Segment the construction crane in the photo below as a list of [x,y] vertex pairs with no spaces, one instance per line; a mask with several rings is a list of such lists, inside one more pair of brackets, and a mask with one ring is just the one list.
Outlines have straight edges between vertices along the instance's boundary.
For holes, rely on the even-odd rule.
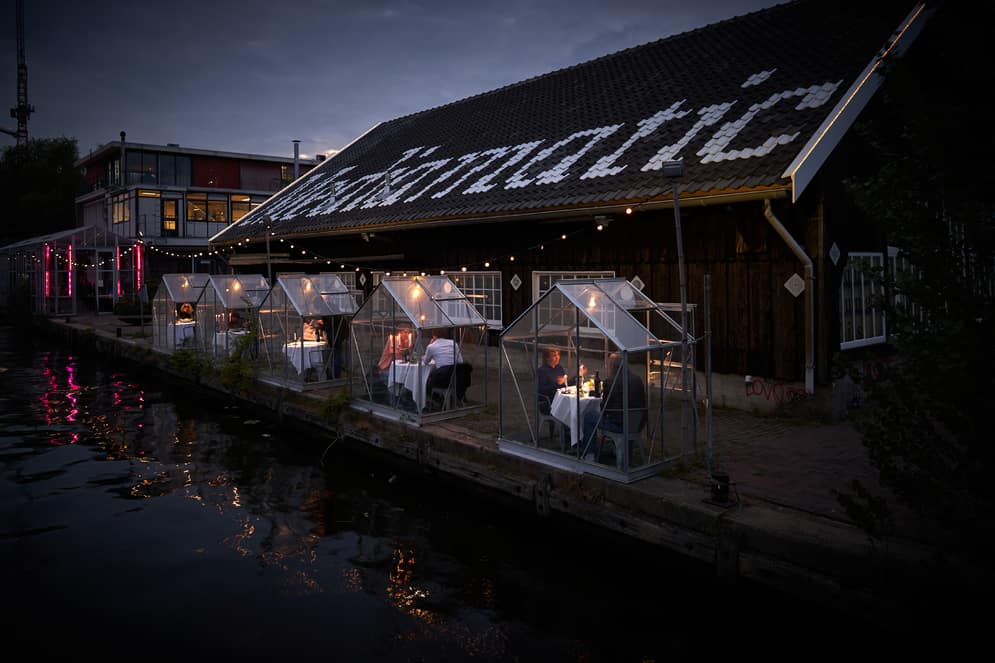
[[0,130],[15,137],[17,146],[25,145],[28,139],[27,122],[28,118],[35,109],[28,103],[27,88],[27,70],[25,57],[24,18],[24,0],[16,0],[16,30],[17,52],[17,106],[10,109],[10,116],[18,121],[16,131],[2,128]]

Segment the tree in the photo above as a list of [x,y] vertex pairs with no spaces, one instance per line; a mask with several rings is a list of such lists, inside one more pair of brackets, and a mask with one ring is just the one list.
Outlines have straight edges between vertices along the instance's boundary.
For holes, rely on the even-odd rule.
[[82,176],[79,168],[74,165],[78,158],[76,139],[56,138],[52,139],[31,139],[25,145],[5,147],[0,158],[0,194],[5,206],[4,223],[0,230],[1,244],[75,227],[74,200],[82,183]]
[[887,77],[870,120],[857,127],[877,155],[872,178],[848,182],[858,208],[883,224],[890,245],[899,247],[912,269],[904,277],[881,276],[890,284],[889,295],[879,303],[886,308],[889,340],[896,352],[884,375],[860,377],[865,398],[855,420],[869,454],[883,481],[903,503],[948,530],[962,553],[986,555],[995,547],[995,483],[992,479],[995,445],[985,416],[995,394],[995,230],[993,201],[993,133],[987,125],[988,110],[980,90],[992,90],[993,77],[986,53],[991,10],[981,5],[951,2],[939,8],[908,55],[887,65]]

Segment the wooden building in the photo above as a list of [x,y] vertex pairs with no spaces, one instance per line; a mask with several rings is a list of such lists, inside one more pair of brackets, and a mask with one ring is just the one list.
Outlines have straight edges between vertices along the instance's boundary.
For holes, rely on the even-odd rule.
[[694,306],[696,334],[704,334],[706,302],[710,319],[710,340],[698,345],[700,370],[710,347],[715,403],[763,408],[828,390],[832,357],[838,350],[886,341],[885,319],[873,302],[879,288],[866,268],[888,264],[890,250],[882,233],[847,202],[842,180],[860,175],[862,142],[852,128],[880,85],[884,60],[903,54],[932,12],[924,3],[798,0],[733,18],[375,126],[318,167],[211,239],[211,246],[244,271],[302,270],[347,272],[368,292],[383,275],[426,272],[451,274],[496,331],[511,323],[559,279],[622,276],[657,302],[680,302],[682,256],[687,301]]

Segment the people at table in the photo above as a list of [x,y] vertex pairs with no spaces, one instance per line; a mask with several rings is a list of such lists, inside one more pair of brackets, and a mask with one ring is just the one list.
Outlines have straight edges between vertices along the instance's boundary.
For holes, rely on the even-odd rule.
[[[542,352],[543,364],[537,369],[537,393],[543,398],[539,398],[539,409],[544,414],[549,414],[551,404],[556,390],[562,387],[576,384],[576,377],[568,378],[565,370],[560,364],[560,350],[555,348],[544,348]],[[586,367],[581,363],[579,370],[582,376],[586,371]]]
[[624,433],[623,422],[626,414],[624,397],[626,381],[628,386],[628,410],[645,409],[647,405],[645,387],[641,378],[622,363],[620,353],[614,352],[609,355],[607,363],[607,377],[604,382],[603,398],[600,408],[590,407],[585,411],[583,421],[583,454],[591,460],[596,446],[592,439],[596,428],[615,433]]
[[194,308],[192,304],[188,302],[184,302],[178,306],[177,315],[177,321],[182,322],[189,322],[194,320]]

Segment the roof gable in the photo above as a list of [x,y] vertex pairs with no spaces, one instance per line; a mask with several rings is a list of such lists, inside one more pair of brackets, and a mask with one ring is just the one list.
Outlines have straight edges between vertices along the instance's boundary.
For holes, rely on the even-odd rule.
[[875,3],[802,0],[766,9],[593,60],[463,100],[380,124],[216,237],[217,242],[262,234],[268,224],[275,234],[350,232],[387,225],[596,209],[670,198],[670,183],[661,172],[664,161],[683,158],[686,172],[679,185],[682,197],[791,188],[793,173],[810,153],[817,168],[828,153],[819,141],[834,142],[839,136],[824,129],[845,109],[858,112],[867,99],[848,107],[867,72],[902,30],[917,5],[906,0]]

